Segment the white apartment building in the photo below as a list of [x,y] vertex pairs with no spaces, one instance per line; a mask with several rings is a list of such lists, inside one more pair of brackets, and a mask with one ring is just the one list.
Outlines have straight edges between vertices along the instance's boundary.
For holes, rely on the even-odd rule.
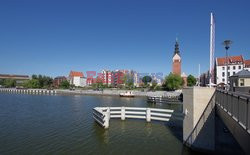
[[69,75],[69,83],[74,85],[78,87],[78,86],[82,87],[86,86],[87,80],[84,76],[82,72],[71,71]]
[[137,87],[139,87],[140,83],[140,78],[137,72],[134,72],[133,75],[134,86]]
[[[220,58],[216,58],[216,69],[215,73],[216,80],[216,84],[225,83],[225,84],[229,83],[229,79],[226,77],[229,77],[244,69],[244,60],[242,56],[241,55],[239,56],[229,56],[227,60],[228,60],[228,65],[226,65],[226,58],[224,57]],[[226,66],[228,66],[227,68],[226,70]]]
[[104,84],[111,85],[113,81],[112,77],[113,79],[112,75],[113,77],[113,73],[109,70],[102,70],[101,74],[102,72],[102,77],[101,77],[103,81]]

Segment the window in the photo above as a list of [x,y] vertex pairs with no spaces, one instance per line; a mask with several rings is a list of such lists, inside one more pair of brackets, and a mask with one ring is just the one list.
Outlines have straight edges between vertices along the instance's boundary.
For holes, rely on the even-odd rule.
[[233,72],[233,76],[235,73],[236,72]]
[[244,86],[244,79],[240,79],[240,86]]
[[238,69],[241,69],[241,66],[238,66]]
[[228,72],[228,76],[230,76],[230,72]]
[[230,70],[230,66],[228,66],[227,69]]
[[225,67],[222,67],[222,70],[225,70]]
[[225,72],[222,72],[222,77],[226,76],[225,75]]
[[233,70],[237,69],[236,68],[236,66],[233,66]]
[[223,77],[222,81],[225,82],[225,79]]

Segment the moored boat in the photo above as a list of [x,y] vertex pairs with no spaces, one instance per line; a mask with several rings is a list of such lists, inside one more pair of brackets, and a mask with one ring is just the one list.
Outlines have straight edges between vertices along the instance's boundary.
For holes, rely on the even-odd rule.
[[135,95],[130,91],[124,93],[120,93],[120,97],[134,97]]

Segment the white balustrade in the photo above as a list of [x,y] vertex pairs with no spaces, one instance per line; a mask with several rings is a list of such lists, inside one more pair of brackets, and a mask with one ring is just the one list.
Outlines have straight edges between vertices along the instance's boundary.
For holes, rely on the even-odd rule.
[[153,108],[133,107],[97,107],[93,109],[93,118],[95,119],[97,123],[101,125],[102,127],[107,128],[109,127],[109,120],[112,118],[119,118],[122,120],[126,120],[124,119],[129,118],[144,119],[148,122],[151,122],[151,120],[165,121],[169,121],[171,117],[174,110],[166,109]]

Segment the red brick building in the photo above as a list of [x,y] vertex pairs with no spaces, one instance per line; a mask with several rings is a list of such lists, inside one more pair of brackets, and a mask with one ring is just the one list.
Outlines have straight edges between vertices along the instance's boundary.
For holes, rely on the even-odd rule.
[[182,77],[184,83],[183,84],[184,87],[187,87],[187,75],[183,72],[181,75],[181,59],[179,47],[178,41],[176,39],[175,48],[174,54],[172,60],[173,58],[172,68],[172,72],[173,74],[181,76],[181,79]]
[[175,45],[175,49],[173,57],[172,72],[174,74],[182,76],[181,75],[181,58],[179,49],[179,45],[177,41],[176,41]]
[[60,85],[62,81],[64,81],[68,79],[64,76],[57,76],[59,77],[55,77],[53,81],[53,85],[55,88],[59,88]]

